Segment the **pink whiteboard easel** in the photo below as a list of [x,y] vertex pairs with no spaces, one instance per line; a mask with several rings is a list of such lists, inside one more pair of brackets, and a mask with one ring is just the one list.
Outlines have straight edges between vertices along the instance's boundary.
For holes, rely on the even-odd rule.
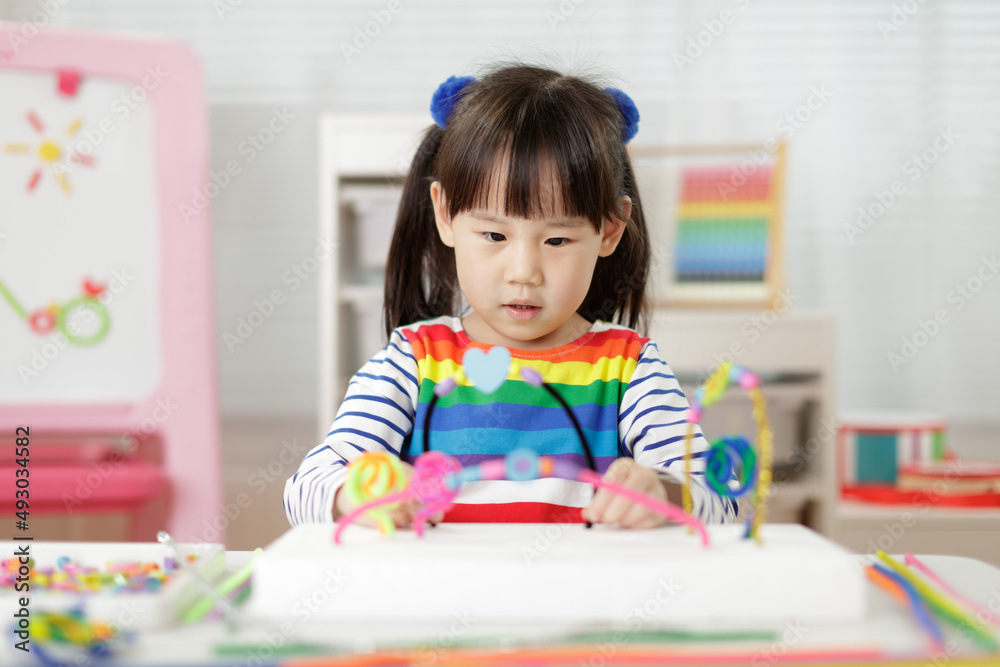
[[[166,485],[170,504],[167,525],[141,526],[144,537],[164,527],[179,541],[222,541],[220,533],[205,534],[220,512],[221,489],[214,334],[210,215],[204,198],[196,197],[208,184],[207,128],[203,76],[198,59],[183,44],[95,32],[64,29],[25,30],[24,24],[0,22],[0,278],[7,293],[0,303],[0,484],[5,486],[1,507],[13,506],[15,428],[27,425],[38,445],[32,452],[32,512],[71,505],[65,494],[77,499],[76,511],[116,510],[120,497]],[[44,441],[94,438],[97,433],[120,441],[123,436],[148,434],[162,443],[162,467],[118,465],[100,482],[94,464],[45,467]],[[72,303],[85,305],[74,312],[107,325],[87,342],[79,335],[69,343],[43,314],[67,311]],[[79,293],[99,289],[103,307],[88,310]],[[81,481],[87,497],[72,496]]]

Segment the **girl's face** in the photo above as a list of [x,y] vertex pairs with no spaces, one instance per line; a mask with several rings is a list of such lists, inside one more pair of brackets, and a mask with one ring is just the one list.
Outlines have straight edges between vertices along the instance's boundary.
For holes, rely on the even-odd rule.
[[[597,259],[612,254],[620,239],[625,226],[619,221],[606,221],[600,234],[587,219],[553,213],[538,219],[507,217],[500,201],[492,202],[489,208],[461,212],[451,219],[448,214],[446,196],[439,182],[433,182],[430,190],[439,234],[444,244],[455,249],[457,275],[462,292],[475,313],[462,320],[465,330],[474,341],[525,350],[548,349],[572,342],[589,330],[590,324],[576,312],[588,293]],[[626,216],[630,213],[631,201],[623,197],[623,210]],[[543,210],[558,211],[560,206],[548,205]]]

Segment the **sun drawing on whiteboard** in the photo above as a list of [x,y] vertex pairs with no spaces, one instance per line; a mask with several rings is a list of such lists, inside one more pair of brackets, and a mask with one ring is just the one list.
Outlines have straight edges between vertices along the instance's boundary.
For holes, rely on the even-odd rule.
[[[92,167],[94,163],[94,158],[66,148],[57,139],[45,138],[45,126],[36,113],[29,110],[26,115],[27,119],[41,138],[37,146],[27,143],[7,143],[4,147],[5,153],[36,154],[39,164],[28,181],[27,190],[32,193],[37,186],[45,170],[49,169],[65,194],[72,192],[66,175],[77,165]],[[83,123],[83,117],[77,117],[66,130],[66,140],[71,139],[79,130]],[[59,162],[66,155],[65,162]]]

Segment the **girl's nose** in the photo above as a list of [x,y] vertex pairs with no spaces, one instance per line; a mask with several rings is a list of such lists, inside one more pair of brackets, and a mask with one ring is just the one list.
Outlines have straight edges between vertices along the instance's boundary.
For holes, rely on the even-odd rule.
[[525,243],[514,243],[510,248],[510,253],[506,264],[505,281],[512,283],[535,285],[540,285],[542,281],[541,258],[539,252]]

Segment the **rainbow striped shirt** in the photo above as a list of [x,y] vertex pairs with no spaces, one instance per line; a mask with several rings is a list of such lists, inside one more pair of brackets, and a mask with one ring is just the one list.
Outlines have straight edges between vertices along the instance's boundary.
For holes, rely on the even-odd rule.
[[[533,367],[560,394],[577,416],[602,474],[616,457],[631,456],[640,464],[678,480],[683,474],[686,399],[668,364],[661,359],[655,343],[627,327],[598,320],[585,335],[568,344],[550,350],[510,350],[512,359],[506,382],[490,396],[473,386],[461,371],[462,355],[471,347],[489,350],[492,346],[469,340],[458,317],[445,316],[394,329],[388,345],[355,374],[326,440],[311,450],[284,488],[284,508],[291,524],[331,521],[334,496],[346,476],[346,465],[365,451],[389,451],[411,461],[422,451],[426,411],[437,383],[454,376],[459,385],[436,403],[429,446],[453,456],[464,466],[499,457],[520,446],[586,466],[585,456],[569,416],[547,391],[524,382],[518,373],[523,365]],[[484,481],[465,484],[445,521],[504,522],[580,522],[580,510],[592,501],[593,486],[573,480],[551,478],[526,481]],[[692,492],[695,515],[705,522],[730,522],[736,517],[734,505],[717,497],[703,484],[706,439],[695,429]]]

